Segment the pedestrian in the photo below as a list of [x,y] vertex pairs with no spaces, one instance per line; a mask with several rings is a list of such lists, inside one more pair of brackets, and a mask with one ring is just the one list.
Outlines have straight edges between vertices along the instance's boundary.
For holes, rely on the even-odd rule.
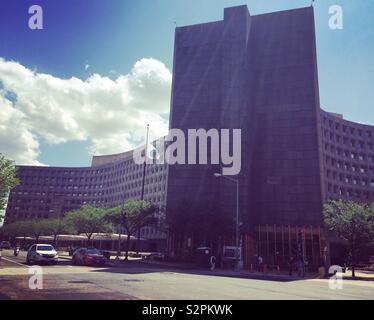
[[305,274],[304,262],[302,258],[300,258],[298,262],[298,276],[304,278]]
[[210,259],[210,270],[213,271],[215,270],[216,266],[216,258],[215,256],[211,256]]
[[256,253],[254,256],[253,262],[254,260],[253,267],[253,271],[257,271],[259,269],[258,264],[258,257]]
[[262,272],[263,266],[263,259],[261,255],[259,255],[258,258],[258,271],[261,272]]
[[288,264],[289,268],[289,276],[292,276],[293,268],[294,260],[292,256],[289,258]]

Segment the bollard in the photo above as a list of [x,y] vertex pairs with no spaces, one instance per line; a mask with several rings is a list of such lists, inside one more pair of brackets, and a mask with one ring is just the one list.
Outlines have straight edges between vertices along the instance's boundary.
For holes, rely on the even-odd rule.
[[323,279],[324,278],[326,274],[325,267],[319,267],[318,270],[319,278]]
[[266,274],[267,274],[268,270],[268,268],[267,264],[264,264],[263,267],[263,273]]

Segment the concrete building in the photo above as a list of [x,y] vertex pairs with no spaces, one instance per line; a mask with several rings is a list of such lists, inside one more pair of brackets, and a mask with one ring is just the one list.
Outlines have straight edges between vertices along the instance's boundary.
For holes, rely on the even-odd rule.
[[[86,204],[105,207],[114,207],[129,199],[140,199],[143,179],[143,165],[135,164],[132,157],[133,153],[129,152],[119,154],[93,157],[91,167],[77,168],[51,167],[17,166],[17,174],[21,181],[20,185],[11,190],[6,212],[6,224],[15,221],[36,218],[51,218],[62,217],[65,213],[78,208]],[[167,165],[148,164],[146,168],[144,190],[144,199],[161,207],[166,206]],[[164,247],[166,239],[165,229],[160,226],[160,228],[144,227],[141,231],[141,238],[149,240],[149,249],[157,250],[160,246]]]
[[[373,164],[373,127],[347,122],[337,115],[326,112],[320,109],[314,15],[314,8],[310,7],[251,16],[246,5],[224,9],[224,20],[177,28],[175,38],[172,103],[170,121],[170,128],[179,128],[185,131],[192,128],[238,128],[242,130],[242,169],[238,177],[240,184],[240,211],[241,231],[248,265],[255,254],[264,256],[269,264],[281,259],[285,265],[289,257],[297,255],[302,242],[309,260],[316,264],[328,256],[328,242],[322,227],[322,205],[329,198],[340,198],[371,202],[374,198]],[[169,217],[178,216],[183,203],[196,213],[208,204],[215,204],[214,211],[233,217],[236,209],[236,190],[232,182],[214,177],[214,173],[222,171],[220,165],[176,165],[169,167],[167,207]],[[179,243],[175,246],[185,247],[186,243]]]
[[[240,229],[246,265],[251,265],[254,255],[262,255],[269,264],[284,264],[292,256],[297,256],[301,247],[306,258],[316,266],[329,255],[329,243],[322,224],[322,205],[326,200],[339,198],[368,202],[374,201],[374,127],[343,120],[342,116],[324,111],[320,108],[314,15],[312,7],[251,16],[246,5],[224,9],[224,20],[176,28],[175,41],[170,128],[178,128],[187,133],[188,129],[242,129],[241,173],[236,177],[240,183],[239,203],[241,224]],[[92,167],[85,168],[18,167],[21,185],[11,191],[6,216],[7,222],[25,218],[59,216],[86,203],[101,206],[114,206],[129,198],[139,198],[142,178],[142,166],[135,165],[129,153],[92,158]],[[233,182],[214,177],[214,173],[221,172],[223,165],[147,165],[145,199],[166,207],[167,219],[183,222],[185,213],[196,214],[205,211],[233,218],[236,208],[236,190]],[[188,250],[203,244],[204,239],[193,237],[191,229],[178,244],[171,242],[170,250]],[[166,238],[165,233],[151,235],[154,230],[144,230],[142,236],[146,238]],[[232,236],[221,240],[221,245],[233,243]]]

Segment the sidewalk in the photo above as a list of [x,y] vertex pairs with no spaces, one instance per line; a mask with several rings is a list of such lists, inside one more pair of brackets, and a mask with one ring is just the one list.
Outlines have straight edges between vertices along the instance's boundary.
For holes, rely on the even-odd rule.
[[[194,264],[190,263],[168,262],[149,260],[140,260],[139,263],[169,268],[186,270],[190,270],[200,274],[219,276],[236,277],[243,278],[264,280],[285,281],[293,281],[309,279],[318,279],[319,277],[318,272],[307,272],[303,278],[298,276],[297,272],[293,272],[292,276],[289,275],[288,271],[270,272],[265,273],[261,272],[246,270],[237,271],[228,269],[215,269],[213,272],[208,269],[203,269],[199,268]],[[356,278],[353,279],[351,276],[351,271],[349,270],[344,274],[342,274],[342,277],[347,280],[351,280],[374,281],[374,272],[356,270]],[[324,278],[328,280],[328,277]]]
[[286,281],[292,281],[306,279],[315,278],[319,275],[316,273],[307,273],[304,278],[297,277],[297,274],[294,273],[293,276],[289,276],[288,272],[270,273],[264,273],[246,270],[237,271],[229,269],[216,269],[212,271],[208,269],[203,269],[196,266],[196,264],[188,263],[172,262],[168,262],[149,260],[140,260],[139,263],[169,268],[186,270],[190,270],[200,274],[216,276],[236,277],[243,278],[247,278],[263,280]]
[[347,270],[346,273],[342,273],[342,275],[343,279],[350,280],[357,280],[370,281],[374,281],[374,272],[370,271],[364,271],[356,270],[355,273],[355,278],[352,278],[352,272],[351,270]]
[[[118,263],[115,261],[116,257],[112,256],[108,265],[112,267],[125,267],[126,265],[137,264],[163,268],[167,269],[182,270],[192,273],[205,275],[227,277],[231,277],[253,279],[273,281],[293,281],[319,278],[318,273],[307,272],[304,278],[298,277],[295,271],[292,276],[289,276],[288,271],[272,272],[263,273],[263,272],[252,271],[243,269],[244,270],[237,271],[230,269],[216,269],[212,271],[207,268],[205,269],[198,267],[193,263],[169,262],[153,260],[149,260],[138,258],[130,258],[126,262],[122,256]],[[341,276],[347,280],[353,280],[374,281],[374,272],[356,270],[356,279],[351,278],[351,271],[349,270]],[[59,259],[71,260],[71,256],[69,256],[67,252],[59,253]]]

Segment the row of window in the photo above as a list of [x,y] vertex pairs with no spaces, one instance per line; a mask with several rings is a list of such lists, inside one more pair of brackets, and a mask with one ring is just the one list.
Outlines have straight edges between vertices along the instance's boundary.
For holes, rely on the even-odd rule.
[[[107,195],[115,193],[127,192],[132,192],[135,190],[140,193],[141,188],[141,184],[132,184],[106,190],[105,189],[100,191],[94,192],[85,192],[85,190],[91,190],[93,189],[88,187],[82,188],[66,186],[59,188],[55,188],[61,190],[75,190],[78,192],[67,193],[63,193],[63,196],[70,197],[86,197]],[[158,183],[156,184],[154,183],[149,185],[145,185],[144,190],[145,193],[151,193],[161,191],[166,191],[166,183],[161,183],[163,184]],[[10,199],[14,196],[29,196],[36,195],[45,197],[48,194],[45,192],[32,192],[19,190],[12,192]],[[102,189],[102,186],[96,186],[95,190],[96,189]],[[55,189],[54,186],[50,186],[49,189]]]
[[[61,186],[67,184],[65,183],[72,184],[80,184],[78,185],[86,184],[89,182],[93,182],[97,183],[98,182],[103,181],[103,179],[95,177],[87,178],[75,178],[77,179],[57,178],[54,177],[50,178],[42,178],[34,176],[22,176],[20,177],[22,184],[29,185],[45,185],[52,184]],[[126,178],[117,178],[116,180],[102,183],[102,185],[106,186],[110,186],[135,180],[141,180],[143,176],[142,174],[133,174]],[[146,174],[145,181],[147,183],[151,183],[164,180],[166,179],[166,174],[159,173],[161,174],[153,174],[150,176]]]
[[342,174],[335,171],[327,170],[327,178],[342,182],[343,183],[354,185],[360,185],[364,187],[367,187],[374,188],[374,177],[373,179],[363,178]]
[[372,130],[362,129],[347,126],[347,125],[336,122],[331,119],[327,119],[327,117],[323,117],[323,122],[324,126],[339,132],[350,134],[350,135],[355,136],[361,137],[372,138],[373,134]]
[[360,153],[356,151],[345,150],[325,142],[324,147],[325,151],[331,153],[329,154],[334,154],[340,156],[340,157],[344,157],[348,159],[360,161],[373,162],[374,164],[374,156],[372,155],[367,155],[363,153]]
[[[17,199],[14,205],[13,202],[9,202],[8,209],[12,210],[41,211],[50,211],[50,206],[36,205],[37,203],[42,204],[44,203],[39,200],[23,199]],[[107,203],[116,202],[116,200],[123,200],[119,197],[120,198],[112,197],[114,198],[91,199],[83,201],[84,200],[68,200],[63,203],[66,205],[72,205],[74,209],[86,204]],[[166,199],[165,195],[159,194],[160,195],[145,196],[145,200],[155,203],[160,203]],[[139,195],[133,195],[132,197],[136,198]],[[49,205],[52,201],[48,201]]]
[[[143,172],[143,166],[134,163],[132,159],[126,162],[122,162],[118,165],[104,168],[96,169],[91,168],[77,169],[55,169],[57,170],[46,168],[21,168],[25,175],[35,176],[40,177],[50,176],[57,177],[80,176],[78,177],[97,176],[106,179],[117,176],[138,171]],[[165,171],[167,168],[167,164],[151,164],[146,167],[146,173],[156,173],[160,171]]]
[[374,193],[357,189],[352,189],[346,188],[336,185],[330,184],[330,182],[327,186],[327,190],[330,195],[334,195],[342,198],[351,199],[349,198],[354,199],[354,198],[358,199],[362,199],[370,201],[374,198]]
[[[20,177],[23,183],[28,183],[41,184],[58,183],[56,184],[65,183],[81,183],[98,182],[102,181],[108,184],[111,183],[118,183],[126,181],[131,180],[141,179],[143,176],[143,172],[134,173],[134,172],[127,175],[126,178],[122,175],[114,175],[109,177],[105,176],[96,176],[86,177],[70,178],[47,176],[43,177],[35,175],[26,175],[23,171]],[[161,171],[155,170],[155,172],[146,172],[146,179],[150,174],[153,178],[155,175],[159,176],[166,177],[166,174]]]
[[[86,200],[94,200],[98,197],[103,197],[106,195],[112,195],[117,193],[111,192],[100,192],[98,193],[71,193],[64,195],[67,196],[63,198],[62,197],[63,201],[74,203],[74,201],[84,201],[82,200],[78,200],[70,199],[75,197],[80,198],[87,198],[96,197],[91,199]],[[27,195],[27,198],[23,197],[19,197],[13,196],[9,198],[9,203],[31,203],[35,202],[42,203],[51,203],[51,199],[46,200],[38,198],[29,198],[33,195],[28,196],[28,192],[23,193],[23,195]],[[148,187],[144,189],[144,195],[147,199],[147,197],[157,196],[161,194],[165,194],[166,189],[164,184],[163,186]],[[141,190],[137,189],[139,190],[134,190],[126,193],[128,198],[139,197],[141,196]],[[104,198],[110,200],[123,200],[123,193],[118,192],[116,196],[108,197]],[[156,201],[164,200],[164,196],[161,200],[157,199]],[[22,194],[20,191],[19,194]]]
[[374,167],[372,166],[363,165],[359,165],[352,163],[339,160],[337,160],[326,155],[325,160],[325,164],[329,167],[335,168],[346,171],[351,172],[363,174],[372,175],[374,176]]
[[337,143],[349,146],[355,148],[359,148],[363,149],[367,148],[370,150],[374,150],[374,146],[373,142],[367,142],[360,140],[356,140],[351,138],[338,135],[333,133],[326,130],[324,130],[324,137],[329,140]]

